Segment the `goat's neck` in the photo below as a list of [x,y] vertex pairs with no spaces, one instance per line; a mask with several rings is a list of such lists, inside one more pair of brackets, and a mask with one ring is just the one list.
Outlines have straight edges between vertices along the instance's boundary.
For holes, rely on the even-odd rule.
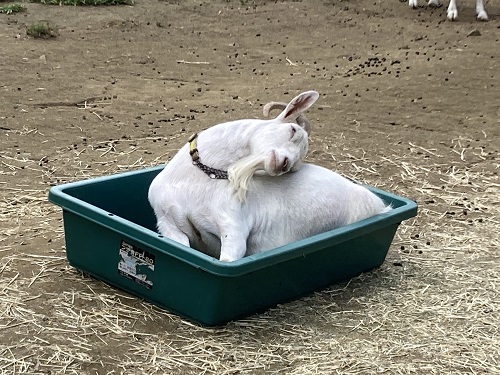
[[250,141],[255,136],[256,130],[256,126],[246,126],[244,125],[238,126],[232,123],[221,124],[208,129],[200,133],[198,137],[198,146],[200,161],[206,165],[217,169],[226,170],[230,165],[251,153],[251,148]]

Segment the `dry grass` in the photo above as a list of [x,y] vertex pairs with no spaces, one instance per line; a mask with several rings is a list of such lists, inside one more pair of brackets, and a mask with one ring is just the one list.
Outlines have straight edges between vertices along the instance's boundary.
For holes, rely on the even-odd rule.
[[[500,373],[499,352],[499,294],[500,277],[497,252],[500,244],[496,231],[499,223],[498,186],[495,175],[466,165],[459,154],[448,164],[442,164],[438,150],[428,150],[434,161],[421,165],[418,145],[412,145],[406,155],[382,155],[376,160],[367,160],[365,151],[343,149],[337,154],[330,152],[326,141],[313,138],[312,158],[322,164],[330,158],[353,176],[417,198],[421,205],[419,217],[402,224],[397,234],[386,263],[378,270],[361,276],[344,285],[337,286],[255,316],[214,329],[200,327],[86,276],[68,266],[65,257],[59,211],[46,202],[46,190],[7,188],[0,203],[4,213],[3,226],[7,228],[0,238],[0,329],[7,334],[0,345],[0,373],[102,373],[112,369],[117,373],[252,374],[287,373],[291,374],[430,373]],[[58,154],[75,172],[71,176],[45,168],[42,161],[31,161],[2,154],[2,174],[8,174],[22,167],[37,170],[49,183],[87,177],[155,164],[157,160],[138,159],[128,143],[118,140],[90,145],[81,150],[59,149]],[[383,181],[379,169],[399,171],[393,181]],[[43,244],[51,250],[34,253],[32,244]],[[101,169],[80,168],[90,160]],[[137,139],[133,143],[139,145],[148,139]],[[34,133],[25,129],[24,135]]]
[[[219,115],[225,107],[203,106],[212,100],[199,101],[208,114],[197,113],[196,124],[186,122],[187,131],[174,133],[178,122],[155,135],[145,126],[150,118],[144,115],[137,130],[131,129],[136,106],[148,113],[151,97],[142,97],[155,81],[150,80],[132,95],[140,103],[122,102],[129,112],[123,115],[113,98],[57,102],[32,88],[39,78],[29,77],[30,85],[2,82],[0,95],[11,98],[22,85],[23,100],[8,102],[0,115],[2,144],[0,156],[0,374],[372,374],[500,374],[500,274],[499,249],[500,199],[498,139],[471,126],[458,130],[428,132],[413,128],[388,136],[377,133],[378,120],[366,127],[355,122],[344,127],[346,133],[330,134],[328,127],[312,134],[310,160],[340,171],[348,176],[419,201],[419,216],[400,225],[386,261],[380,268],[350,281],[219,328],[202,328],[85,275],[67,265],[60,209],[47,202],[48,187],[57,184],[149,166],[168,160],[194,129],[188,128]],[[436,126],[455,119],[459,111],[453,98],[445,97],[437,104],[429,100],[431,110],[419,115],[413,107],[406,110],[415,116],[429,117]],[[348,116],[325,105],[329,101],[336,102],[335,87],[324,85],[327,97],[322,111],[310,111],[322,121],[374,115],[359,112]],[[429,46],[444,35],[454,35],[465,22],[435,26],[440,28],[436,36],[420,21],[411,24],[413,34],[429,35]],[[106,62],[105,74],[91,84],[105,82],[116,73],[119,78],[116,92],[134,91],[124,84],[133,81],[126,58],[118,67],[128,67],[122,75]],[[66,55],[43,73],[49,77],[67,68],[75,78],[77,90],[87,91],[88,75],[63,65]],[[372,90],[363,96],[389,108],[403,104],[404,94],[415,95],[413,86],[406,91],[395,85],[402,95],[385,98]],[[480,103],[463,123],[480,114],[486,130],[499,126],[487,103]],[[185,55],[185,61],[212,61],[216,56],[210,47],[210,55]],[[228,98],[229,105],[247,113],[247,104]],[[216,83],[221,72],[216,68],[203,79]],[[186,109],[187,101],[171,103],[177,114]],[[174,96],[191,97],[191,86],[184,91],[179,87]],[[331,17],[335,21],[354,14],[343,10]],[[482,27],[483,38],[493,33],[491,23]],[[57,144],[50,135],[63,129],[64,135]],[[385,148],[371,146],[370,139],[381,138]],[[308,37],[317,42],[326,36],[308,32]],[[433,50],[440,57],[457,49]],[[239,24],[252,21],[251,8]],[[188,31],[178,27],[184,46]],[[428,92],[429,79],[416,89]],[[224,75],[223,85],[232,85],[231,76]],[[384,77],[380,87],[397,82]],[[425,137],[440,138],[430,146]],[[489,80],[480,84],[494,92]],[[217,97],[217,83],[208,94]],[[45,55],[50,64],[57,52]],[[438,80],[440,69],[429,68]],[[293,2],[294,6],[306,6],[309,2]],[[341,86],[346,82],[336,78],[333,82]],[[176,70],[191,64],[174,64]],[[476,42],[466,40],[471,50]],[[453,78],[461,73],[456,65]],[[374,13],[368,18],[379,22]],[[357,80],[348,81],[353,89]],[[468,98],[473,98],[472,83]],[[397,128],[386,126],[387,133]],[[174,39],[176,26],[169,35]],[[134,134],[124,139],[120,134]]]

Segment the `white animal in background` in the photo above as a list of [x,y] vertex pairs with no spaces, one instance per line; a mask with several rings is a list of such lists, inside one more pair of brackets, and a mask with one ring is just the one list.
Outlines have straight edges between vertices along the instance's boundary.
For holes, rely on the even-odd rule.
[[[390,210],[381,199],[367,189],[324,168],[308,164],[302,165],[308,144],[306,131],[296,124],[298,117],[317,100],[318,94],[312,90],[301,94],[288,103],[278,117],[270,120],[241,120],[217,125],[200,133],[195,148],[192,141],[181,149],[152,182],[149,192],[149,200],[156,214],[160,233],[168,238],[227,262],[267,250],[366,218]],[[192,160],[189,149],[198,162]]]
[[[483,0],[476,0],[476,9],[477,19],[483,21],[488,21],[488,16],[486,12],[484,7]],[[447,11],[447,18],[452,21],[456,20],[458,17],[458,12],[456,4],[456,0],[450,0],[450,2]],[[436,7],[442,6],[439,0],[429,0],[428,5]],[[418,8],[418,0],[409,0],[409,6],[413,8]]]

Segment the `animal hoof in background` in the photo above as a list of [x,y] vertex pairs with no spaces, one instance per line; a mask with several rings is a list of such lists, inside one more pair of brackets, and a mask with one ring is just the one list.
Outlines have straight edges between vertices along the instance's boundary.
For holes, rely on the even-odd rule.
[[457,20],[458,16],[458,11],[456,10],[450,10],[447,12],[447,16],[448,20],[453,21]]
[[481,21],[488,21],[488,16],[486,12],[484,11],[482,11],[477,14],[477,19]]
[[409,0],[409,5],[411,8],[416,9],[418,7],[418,3],[417,0]]
[[442,3],[438,0],[429,0],[428,2],[428,6],[432,7],[436,7],[437,8],[442,6]]

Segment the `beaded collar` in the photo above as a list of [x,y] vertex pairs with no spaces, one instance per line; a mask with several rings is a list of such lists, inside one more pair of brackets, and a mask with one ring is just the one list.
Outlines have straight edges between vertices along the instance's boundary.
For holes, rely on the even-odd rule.
[[220,170],[204,165],[200,160],[199,153],[197,147],[197,140],[198,134],[196,133],[189,138],[189,152],[191,156],[194,165],[195,165],[199,168],[212,179],[228,179],[228,175],[227,171]]

